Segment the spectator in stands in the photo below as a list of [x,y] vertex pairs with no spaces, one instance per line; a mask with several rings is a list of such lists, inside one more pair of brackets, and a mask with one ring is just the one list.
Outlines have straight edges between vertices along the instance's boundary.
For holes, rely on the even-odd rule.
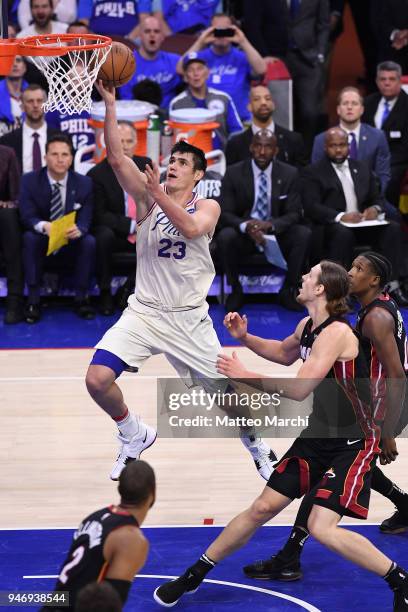
[[176,72],[176,67],[180,56],[176,54],[160,50],[164,37],[161,21],[155,17],[147,17],[140,26],[140,48],[134,52],[136,63],[136,70],[131,80],[126,84],[120,88],[119,93],[121,99],[134,99],[133,92],[133,88],[137,83],[146,79],[150,79],[158,83],[161,87],[163,96],[162,105],[164,108],[168,108],[170,101],[177,94],[177,89],[181,84],[181,80],[179,76]]
[[[99,309],[102,314],[108,316],[114,312],[114,304],[111,292],[113,254],[117,252],[130,253],[134,258],[131,275],[124,286],[117,291],[116,298],[117,306],[122,310],[126,307],[127,299],[134,290],[135,280],[134,272],[136,260],[136,207],[134,201],[121,187],[106,157],[102,162],[93,167],[88,173],[93,182],[95,205],[93,227],[93,233],[96,239],[96,271],[100,292]],[[137,133],[132,123],[124,121],[118,121],[118,128],[124,154],[133,160],[136,165],[143,172],[147,163],[151,164],[151,160],[146,157],[135,156],[134,152],[137,144]]]
[[53,20],[54,9],[52,0],[30,0],[30,5],[32,20],[32,24],[24,28],[17,34],[17,38],[39,35],[50,34],[65,33],[68,27],[66,23]]
[[371,15],[371,20],[376,31],[379,48],[379,57],[380,61],[390,60],[396,62],[401,66],[403,74],[408,74],[408,4],[402,0],[377,0],[372,2]]
[[389,61],[378,64],[376,82],[379,92],[371,94],[365,101],[365,109],[363,120],[379,129],[383,130],[388,142],[391,156],[391,179],[388,184],[386,194],[388,201],[398,208],[399,203],[401,183],[408,166],[408,96],[402,88],[401,79],[401,68],[398,64]]
[[260,129],[268,129],[276,135],[278,148],[277,159],[294,166],[299,167],[306,165],[307,161],[305,153],[303,140],[301,135],[286,129],[274,122],[273,115],[275,108],[275,104],[268,88],[263,85],[256,85],[250,89],[249,105],[248,108],[252,115],[252,123],[245,131],[230,138],[227,143],[226,152],[226,156],[227,164],[229,165],[250,157],[250,146],[253,134],[257,133]]
[[21,97],[23,90],[27,87],[27,83],[24,78],[26,71],[26,63],[22,56],[16,55],[14,62],[9,75],[0,82],[0,136],[17,128],[21,125],[22,114]]
[[209,26],[213,16],[220,4],[220,0],[190,0],[181,2],[178,0],[159,0],[154,3],[154,10],[158,11],[162,14],[166,30],[166,35],[173,33],[181,33],[192,34],[201,31]]
[[[266,62],[251,44],[244,34],[233,22],[230,16],[222,14],[217,14],[212,18],[211,27],[203,32],[186,53],[197,52],[205,60],[210,70],[208,85],[216,88],[229,94],[236,104],[237,109],[242,120],[245,121],[250,119],[248,107],[251,78],[263,76],[266,71]],[[232,35],[218,37],[217,33],[224,30],[231,30]],[[180,62],[178,68],[182,68]]]
[[43,104],[46,99],[46,92],[37,85],[32,84],[25,89],[22,95],[22,107],[25,114],[23,122],[21,127],[3,136],[0,140],[0,144],[11,147],[15,152],[23,174],[29,172],[38,170],[45,165],[45,159],[46,141],[57,131],[48,127],[44,115]]
[[[68,24],[74,21],[76,17],[77,6],[75,0],[53,0],[53,8],[56,19],[60,22]],[[21,29],[27,28],[30,24],[32,17],[30,9],[30,0],[19,0],[18,7],[18,22]]]
[[300,310],[299,305],[296,301],[297,289],[303,268],[308,255],[311,231],[306,227],[301,225],[302,211],[297,170],[291,166],[275,159],[277,151],[277,138],[271,131],[263,129],[254,134],[250,148],[251,159],[247,159],[228,167],[222,181],[220,201],[221,206],[220,231],[217,238],[217,246],[232,292],[228,297],[226,304],[226,311],[236,311],[245,303],[242,287],[239,281],[239,264],[244,263],[246,256],[258,253],[258,246],[265,242],[265,234],[274,234],[286,261],[288,269],[284,285],[279,296],[281,305],[292,310]]
[[24,316],[23,307],[23,297],[24,281],[21,250],[21,231],[18,213],[18,200],[20,173],[17,160],[12,149],[0,145],[0,241],[6,270],[7,282],[7,299],[4,320],[5,324],[13,324],[23,320]]
[[216,121],[220,123],[220,127],[216,129],[217,139],[214,148],[225,148],[226,142],[229,135],[242,130],[243,126],[235,105],[231,97],[226,93],[217,89],[208,87],[207,83],[209,76],[209,69],[205,59],[195,53],[192,53],[184,56],[183,62],[184,72],[184,78],[188,86],[186,90],[174,98],[170,104],[170,111],[185,108],[207,108],[211,110],[217,111]]
[[79,0],[78,9],[78,19],[86,23],[93,32],[104,35],[111,35],[127,37],[133,39],[137,37],[139,30],[139,23],[143,21],[151,11],[152,5],[152,0]]
[[[377,175],[381,185],[381,191],[383,195],[390,179],[390,151],[384,133],[380,130],[361,122],[361,118],[364,112],[363,98],[356,87],[345,87],[340,92],[338,97],[337,114],[339,118],[339,126],[347,133],[349,141],[349,157],[354,160],[367,161],[371,170]],[[325,144],[326,133],[322,133],[315,137],[312,154],[312,164],[326,157]]]
[[263,57],[281,57],[285,55],[288,47],[288,31],[287,27],[281,27],[282,19],[282,13],[285,9],[286,0],[243,0],[243,28],[248,38],[251,43]]
[[[359,222],[381,219],[384,215],[383,198],[379,191],[376,179],[366,163],[348,157],[349,149],[348,135],[341,127],[335,127],[327,131],[324,136],[324,158],[304,169],[301,176],[301,190],[306,220],[312,221],[314,256],[316,261],[323,256],[341,262],[348,270],[354,257],[354,247],[359,244],[371,244],[391,261],[395,276],[389,287],[389,293],[400,306],[408,306],[408,300],[400,288],[398,283],[401,255],[401,231],[398,223],[390,220],[388,224],[374,227],[358,227]],[[352,228],[343,224],[352,224]]]
[[311,149],[313,140],[316,133],[321,112],[323,77],[323,67],[327,51],[330,32],[329,11],[329,0],[278,0],[277,5],[281,8],[276,14],[274,31],[287,32],[287,37],[280,37],[281,43],[281,51],[277,56],[285,62],[292,76],[293,84],[295,119],[295,129],[302,133],[308,153]]
[[66,134],[56,134],[46,143],[46,166],[38,171],[28,173],[22,176],[19,202],[21,217],[25,231],[23,237],[23,257],[25,277],[28,288],[28,303],[26,311],[26,322],[35,323],[41,319],[40,298],[41,281],[48,245],[48,239],[51,229],[51,222],[72,211],[76,211],[75,223],[67,230],[68,245],[64,246],[53,256],[60,266],[61,270],[74,262],[74,279],[76,295],[75,302],[75,312],[83,319],[94,319],[95,312],[89,301],[88,293],[95,262],[95,239],[89,232],[93,211],[93,188],[91,179],[70,170],[73,159],[72,143]]

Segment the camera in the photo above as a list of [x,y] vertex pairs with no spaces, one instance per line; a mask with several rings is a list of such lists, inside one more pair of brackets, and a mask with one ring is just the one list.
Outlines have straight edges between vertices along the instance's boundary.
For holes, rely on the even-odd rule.
[[228,38],[232,38],[235,34],[235,30],[232,28],[214,28],[213,33],[216,38],[224,38],[222,37]]

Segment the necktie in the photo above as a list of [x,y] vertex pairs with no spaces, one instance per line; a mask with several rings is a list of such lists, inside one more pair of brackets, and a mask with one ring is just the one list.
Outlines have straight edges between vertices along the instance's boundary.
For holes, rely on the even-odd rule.
[[[133,220],[136,220],[136,204],[133,198],[128,194],[127,195],[127,216]],[[129,234],[127,238],[127,239],[130,243],[134,244],[136,240],[136,235],[134,234]]]
[[37,171],[41,169],[42,167],[41,151],[39,143],[39,134],[36,132],[34,132],[32,136],[33,136],[32,160],[33,162],[33,171]]
[[347,171],[347,164],[342,164],[337,167],[340,172],[340,176],[339,176],[342,186],[346,202],[346,213],[358,211],[357,199],[354,184],[352,180]]
[[384,102],[384,108],[383,113],[381,119],[381,128],[382,128],[390,113],[390,110],[389,103],[386,99]]
[[291,19],[295,19],[296,18],[300,8],[300,0],[290,0],[290,8],[289,10]]
[[259,177],[258,192],[257,198],[255,203],[255,207],[252,213],[252,218],[256,218],[260,220],[266,220],[269,215],[269,206],[267,188],[267,178],[265,173],[262,171]]
[[357,160],[357,146],[356,137],[354,132],[350,132],[349,137],[350,137],[349,144],[349,158],[353,160]]
[[50,221],[53,221],[63,216],[64,212],[64,208],[62,200],[61,190],[60,189],[61,185],[58,182],[53,184],[51,188],[52,190],[50,212]]

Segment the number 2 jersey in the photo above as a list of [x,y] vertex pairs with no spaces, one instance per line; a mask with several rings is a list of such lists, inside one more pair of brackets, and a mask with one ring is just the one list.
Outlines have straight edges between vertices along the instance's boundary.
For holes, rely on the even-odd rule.
[[[86,585],[93,582],[101,582],[104,578],[108,569],[108,565],[103,555],[103,548],[106,540],[110,533],[119,528],[129,525],[139,527],[138,523],[134,517],[124,510],[120,511],[113,506],[109,506],[95,512],[83,520],[74,534],[71,546],[61,569],[57,583],[54,591],[68,591],[70,596],[70,608],[74,610],[77,593]],[[44,611],[51,609],[47,606]]]
[[[374,413],[376,420],[380,422],[384,419],[385,413],[386,381],[387,374],[379,359],[375,348],[371,343],[369,339],[364,337],[363,330],[363,325],[365,317],[375,308],[381,308],[389,312],[394,320],[394,337],[398,350],[401,363],[408,378],[408,340],[402,316],[397,306],[387,293],[383,293],[381,297],[377,298],[360,310],[357,317],[356,328],[360,336],[364,352],[369,365],[371,382],[372,388]],[[396,435],[399,435],[408,422],[408,391],[406,391],[404,405],[397,428]]]
[[[208,234],[192,239],[188,239],[181,235],[158,205],[155,202],[143,219],[138,220],[136,245],[137,251],[136,294],[129,299],[129,306],[135,305],[134,299],[152,307],[172,311],[193,309],[203,305],[215,275],[215,271],[209,249],[212,235]],[[195,215],[197,202],[201,199],[195,192],[191,199],[184,207],[189,214]]]

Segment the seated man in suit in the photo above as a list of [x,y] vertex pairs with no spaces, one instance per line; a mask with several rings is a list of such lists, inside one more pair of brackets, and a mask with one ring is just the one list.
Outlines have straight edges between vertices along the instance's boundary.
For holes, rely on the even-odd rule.
[[[390,220],[388,224],[371,227],[357,227],[359,222],[378,219],[383,213],[383,198],[379,192],[376,180],[366,163],[348,158],[349,143],[347,132],[336,126],[325,133],[325,155],[322,160],[305,168],[301,176],[301,191],[306,219],[313,223],[313,239],[314,261],[323,255],[343,264],[348,270],[354,257],[354,247],[358,244],[371,244],[391,261],[396,276],[389,285],[389,293],[399,306],[408,306],[408,300],[400,289],[398,280],[401,256],[401,232],[399,223]],[[356,225],[355,227],[348,227],[344,223]],[[324,253],[319,252],[319,247],[324,248]]]
[[[134,201],[121,187],[106,157],[102,162],[93,167],[88,173],[93,182],[95,199],[93,227],[93,233],[96,239],[96,270],[100,293],[99,308],[101,313],[109,317],[114,311],[114,305],[111,293],[112,269],[112,257],[114,252],[126,252],[133,253],[136,265],[136,207]],[[144,171],[147,163],[151,163],[150,158],[133,155],[137,144],[137,133],[132,123],[125,121],[118,121],[118,130],[124,154],[133,160],[139,170]],[[126,307],[127,299],[134,290],[135,282],[134,270],[123,288],[118,289],[116,302],[118,306],[122,310]]]
[[303,140],[302,136],[296,132],[293,132],[282,127],[274,122],[273,117],[275,106],[272,96],[268,88],[263,85],[255,85],[250,91],[248,108],[252,115],[252,123],[246,130],[238,134],[234,135],[228,140],[226,150],[226,160],[228,165],[250,158],[250,146],[253,134],[262,129],[268,129],[276,135],[278,148],[277,159],[299,168],[307,163]]
[[402,88],[401,77],[402,73],[401,65],[388,61],[378,64],[376,82],[379,92],[372,94],[366,98],[363,119],[369,124],[383,131],[387,139],[391,156],[391,178],[388,184],[386,194],[388,201],[398,208],[399,203],[401,183],[408,166],[408,96]]
[[[363,98],[356,87],[345,87],[340,92],[338,98],[337,112],[339,119],[339,126],[348,134],[349,148],[349,157],[353,160],[366,160],[370,168],[379,179],[383,195],[390,179],[390,153],[384,132],[361,122],[361,118],[364,112]],[[312,154],[312,164],[325,158],[325,132],[315,137]]]
[[71,141],[67,135],[61,134],[50,138],[46,145],[46,166],[38,171],[29,173],[22,176],[19,206],[21,217],[25,230],[23,237],[23,258],[26,281],[28,288],[28,304],[26,314],[26,322],[36,323],[41,318],[40,301],[40,293],[42,274],[48,246],[48,239],[51,229],[51,222],[72,211],[76,211],[76,220],[66,233],[68,244],[64,246],[54,255],[62,266],[75,261],[74,275],[76,295],[75,310],[81,318],[89,319],[94,318],[95,313],[87,298],[95,261],[95,238],[88,233],[92,218],[93,200],[93,188],[91,179],[70,170],[73,159],[73,150]]
[[39,85],[31,84],[23,92],[21,98],[24,117],[21,127],[11,132],[4,135],[0,140],[0,144],[13,148],[15,152],[23,174],[34,171],[40,170],[45,164],[45,157],[46,141],[57,132],[48,127],[43,109],[43,105],[46,100],[46,93]]
[[12,149],[0,145],[0,243],[3,254],[7,278],[7,294],[6,309],[4,320],[5,324],[13,324],[23,320],[23,298],[24,280],[21,250],[21,231],[18,213],[18,199],[20,176],[17,159]]
[[297,170],[291,166],[275,159],[277,152],[277,138],[271,131],[262,129],[253,136],[250,148],[251,158],[228,167],[222,181],[220,201],[221,209],[220,227],[222,228],[217,238],[217,245],[222,263],[233,291],[226,301],[226,311],[237,311],[244,302],[242,287],[239,281],[239,259],[258,252],[258,245],[265,243],[265,234],[274,234],[287,264],[288,271],[283,288],[280,294],[280,304],[292,310],[303,310],[295,300],[299,280],[308,255],[311,231],[300,224],[302,212]]

